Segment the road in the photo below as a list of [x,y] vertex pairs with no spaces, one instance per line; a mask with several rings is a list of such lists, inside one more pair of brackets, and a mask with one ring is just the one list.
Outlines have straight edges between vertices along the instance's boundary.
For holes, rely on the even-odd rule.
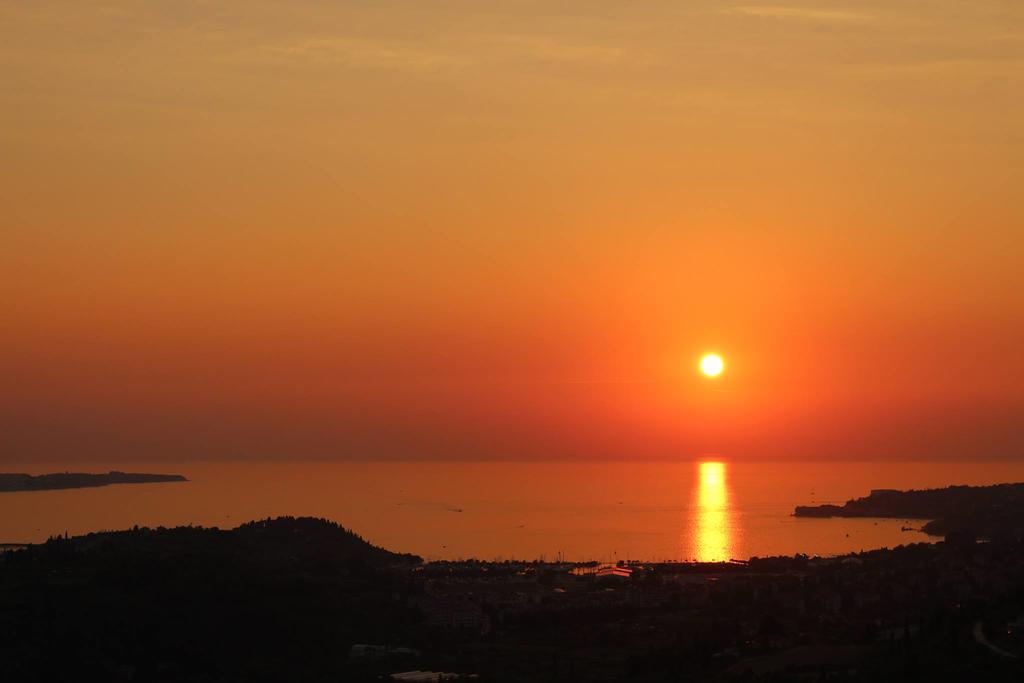
[[997,655],[1005,658],[1018,659],[1017,655],[1002,649],[990,642],[985,635],[982,620],[976,621],[972,630],[973,636],[976,642],[984,646]]

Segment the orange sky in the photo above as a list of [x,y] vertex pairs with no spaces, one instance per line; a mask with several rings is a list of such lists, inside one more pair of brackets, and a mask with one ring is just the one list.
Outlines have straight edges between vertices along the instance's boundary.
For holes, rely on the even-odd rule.
[[[87,3],[37,0],[0,6],[0,217],[0,459],[288,457],[317,458],[690,458],[710,451],[731,458],[1024,458],[1024,32],[1024,5],[1016,0],[753,2],[334,2],[305,0],[211,3],[192,0]],[[697,376],[696,361],[709,348],[723,353],[729,369],[715,382]]]

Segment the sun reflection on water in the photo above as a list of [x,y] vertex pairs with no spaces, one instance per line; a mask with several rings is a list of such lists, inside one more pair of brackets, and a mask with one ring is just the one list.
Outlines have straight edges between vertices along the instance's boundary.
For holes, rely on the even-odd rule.
[[698,506],[697,513],[697,528],[694,537],[693,554],[698,561],[705,562],[730,560],[733,550],[733,543],[729,505],[729,493],[727,483],[727,465],[721,462],[702,462],[698,464],[699,472],[697,495]]

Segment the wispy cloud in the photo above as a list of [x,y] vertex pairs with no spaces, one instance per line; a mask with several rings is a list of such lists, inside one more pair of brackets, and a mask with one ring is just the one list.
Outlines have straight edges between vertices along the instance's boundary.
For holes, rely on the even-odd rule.
[[468,62],[463,56],[411,46],[345,37],[308,39],[265,48],[264,55],[278,61],[309,65],[338,65],[365,68],[423,71],[432,71],[464,65]]
[[499,50],[503,50],[514,56],[545,62],[577,64],[609,65],[619,63],[633,63],[650,60],[650,56],[618,45],[579,42],[556,36],[551,36],[520,34],[490,36],[489,43]]
[[939,59],[905,63],[873,64],[861,66],[851,70],[853,74],[875,77],[926,79],[977,79],[1010,78],[1018,80],[1024,72],[1024,59],[1009,57],[994,57],[985,59],[980,58],[970,59]]
[[854,23],[861,23],[874,21],[875,17],[870,14],[844,10],[794,6],[778,6],[747,5],[730,7],[722,11],[727,14],[740,15],[757,17],[815,21]]
[[[557,35],[500,34],[433,42],[399,42],[350,37],[307,37],[287,42],[261,46],[257,50],[256,59],[286,65],[313,67],[320,66],[399,70],[426,73],[477,65],[486,65],[534,63],[572,67],[595,67],[648,65],[654,61],[651,53],[631,46],[594,41],[584,42]],[[253,51],[247,50],[237,57],[244,60],[254,59]]]

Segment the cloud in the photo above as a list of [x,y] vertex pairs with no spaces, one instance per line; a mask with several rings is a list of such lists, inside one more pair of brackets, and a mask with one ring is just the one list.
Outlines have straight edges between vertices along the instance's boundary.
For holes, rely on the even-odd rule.
[[990,58],[958,59],[938,59],[904,63],[871,64],[858,67],[850,70],[853,74],[877,77],[925,79],[929,82],[933,82],[937,79],[978,79],[1009,78],[1018,79],[1024,72],[1024,60],[1010,57],[992,57]]
[[850,23],[861,23],[874,21],[875,17],[870,14],[840,10],[790,6],[733,6],[722,11],[727,14],[750,16],[754,17],[818,21]]
[[467,63],[467,59],[461,56],[404,45],[346,37],[308,39],[265,48],[263,53],[276,61],[310,65],[340,65],[358,68],[421,71],[432,71],[461,66]]
[[488,41],[499,49],[503,48],[514,55],[537,61],[576,64],[608,65],[627,62],[646,61],[649,57],[616,45],[605,45],[594,43],[582,43],[555,36],[551,36],[520,34],[491,36]]

